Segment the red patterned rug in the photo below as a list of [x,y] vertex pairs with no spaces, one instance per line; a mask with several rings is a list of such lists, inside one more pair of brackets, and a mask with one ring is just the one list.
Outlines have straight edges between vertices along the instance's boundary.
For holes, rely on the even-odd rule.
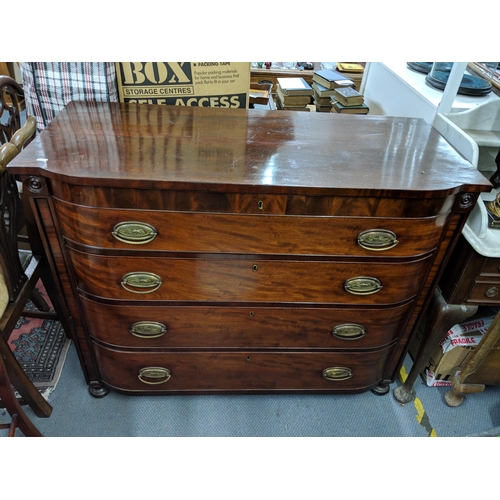
[[[66,334],[59,321],[24,317],[20,317],[9,340],[9,344],[16,358],[34,384],[46,399],[55,388],[59,379],[70,344],[70,340],[66,338]],[[37,287],[47,302],[51,304],[42,283],[38,282]],[[36,309],[30,300],[26,309],[31,310]]]

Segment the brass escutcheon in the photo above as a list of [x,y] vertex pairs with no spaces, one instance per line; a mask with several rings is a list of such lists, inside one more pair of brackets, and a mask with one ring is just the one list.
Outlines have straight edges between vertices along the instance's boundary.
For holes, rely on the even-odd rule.
[[357,243],[363,248],[372,251],[385,251],[394,248],[399,243],[396,234],[390,230],[382,229],[372,229],[359,233]]
[[[123,288],[130,292],[138,294],[144,294],[156,291],[162,284],[161,277],[153,273],[145,272],[131,272],[123,276],[121,284]],[[140,289],[148,289],[146,290],[137,290],[128,287],[132,287]]]
[[357,295],[368,295],[376,293],[382,289],[383,287],[378,279],[371,277],[359,276],[361,277],[354,277],[347,280],[344,285],[346,291],[352,294]]
[[351,323],[344,323],[346,324],[336,325],[332,330],[332,335],[337,338],[345,340],[357,340],[361,338],[366,334],[366,330],[362,325]]
[[139,370],[138,378],[142,382],[146,384],[154,385],[161,384],[168,381],[171,377],[171,373],[168,369],[160,367],[146,367]]
[[163,324],[158,322],[148,321],[141,321],[132,324],[129,331],[133,335],[139,338],[157,338],[163,336],[167,331],[167,327]]
[[115,225],[112,231],[113,238],[125,243],[139,245],[148,243],[155,239],[158,233],[154,227],[147,223],[134,221],[124,221]]
[[485,296],[489,298],[492,298],[498,295],[498,288],[496,287],[491,287],[485,292]]
[[326,380],[333,381],[341,381],[346,380],[352,377],[353,375],[352,371],[348,368],[344,367],[331,367],[323,370],[322,375]]
[[263,201],[258,201],[258,209],[262,210],[264,205]]

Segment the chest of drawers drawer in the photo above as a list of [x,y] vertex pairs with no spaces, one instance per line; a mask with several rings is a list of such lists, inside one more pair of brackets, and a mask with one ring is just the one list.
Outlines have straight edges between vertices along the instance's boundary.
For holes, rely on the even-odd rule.
[[389,348],[363,353],[347,353],[275,352],[265,352],[241,351],[236,353],[224,352],[180,352],[176,353],[120,351],[95,344],[95,351],[103,380],[109,386],[122,391],[149,393],[200,393],[298,391],[303,390],[322,392],[362,391],[374,385],[382,376],[384,364],[391,351]]
[[500,258],[484,258],[484,264],[480,272],[480,275],[486,277],[490,277],[500,281]]
[[487,304],[496,305],[500,305],[500,279],[495,281],[488,281],[478,278],[480,279],[475,280],[468,296],[464,302],[467,303]]
[[472,246],[465,238],[461,236],[452,254],[449,265],[445,269],[440,285],[444,297],[447,302],[457,304],[464,303],[469,304],[500,305],[500,258],[486,257],[476,252]]
[[68,239],[81,244],[110,249],[181,252],[206,252],[312,255],[345,255],[377,257],[382,256],[412,256],[431,252],[438,243],[447,215],[415,219],[368,217],[343,217],[231,214],[100,209],[58,202],[56,205],[63,235]]
[[371,349],[393,343],[404,328],[412,302],[394,307],[384,308],[369,307],[362,310],[354,307],[300,307],[224,306],[182,306],[122,305],[114,303],[99,303],[82,295],[81,302],[85,318],[88,322],[90,335],[100,342],[119,347],[150,349],[234,349],[238,348],[297,349],[323,350],[328,349]]
[[131,189],[122,185],[115,186],[74,184],[61,181],[53,178],[50,183],[54,202],[58,205],[66,206],[70,213],[60,214],[71,219],[71,211],[76,210],[73,219],[85,218],[85,208],[96,207],[103,209],[146,212],[151,211],[196,212],[226,214],[240,214],[357,217],[402,218],[426,218],[449,214],[455,201],[455,195],[451,194],[430,198],[419,196],[389,196],[383,197],[358,190],[350,193],[314,192],[307,189],[290,189],[285,187],[271,186],[258,192],[249,192],[245,189],[219,185],[213,182],[208,185],[197,186],[196,190],[187,188],[183,185],[177,187],[165,189],[154,187]]
[[72,261],[78,288],[84,292],[100,297],[129,300],[156,301],[265,302],[329,303],[378,305],[402,302],[415,296],[420,287],[420,281],[427,271],[431,261],[430,257],[396,263],[380,263],[294,260],[265,260],[254,255],[237,258],[218,256],[207,258],[112,257],[85,253],[71,249],[67,251]]
[[484,303],[496,306],[500,305],[500,258],[484,258],[484,262],[479,274],[475,280],[469,296],[467,302]]

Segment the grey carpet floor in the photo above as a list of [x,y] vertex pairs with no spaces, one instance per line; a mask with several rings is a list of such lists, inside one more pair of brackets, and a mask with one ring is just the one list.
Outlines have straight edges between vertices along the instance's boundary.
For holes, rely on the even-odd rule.
[[71,346],[58,385],[48,399],[54,409],[50,418],[38,418],[25,406],[27,414],[46,437],[428,437],[431,432],[438,437],[463,437],[476,434],[484,435],[492,429],[500,426],[500,386],[487,386],[484,392],[467,396],[460,406],[451,409],[443,399],[448,388],[430,388],[419,378],[415,385],[416,401],[402,405],[394,399],[393,390],[400,382],[395,382],[386,396],[377,396],[372,393],[337,395],[225,395],[179,396],[129,396],[111,392],[103,398],[97,399],[90,395],[81,371],[74,346]]

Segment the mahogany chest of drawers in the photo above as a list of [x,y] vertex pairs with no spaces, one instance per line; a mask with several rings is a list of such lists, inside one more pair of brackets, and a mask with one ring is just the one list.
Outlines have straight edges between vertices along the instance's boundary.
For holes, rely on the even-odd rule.
[[8,168],[23,180],[25,199],[31,210],[60,291],[87,383],[93,395],[104,395],[109,388],[127,393],[160,394],[290,392],[387,392],[406,354],[408,343],[479,192],[490,190],[490,183],[459,156],[434,129],[417,119],[302,113],[81,102],[71,102]]

